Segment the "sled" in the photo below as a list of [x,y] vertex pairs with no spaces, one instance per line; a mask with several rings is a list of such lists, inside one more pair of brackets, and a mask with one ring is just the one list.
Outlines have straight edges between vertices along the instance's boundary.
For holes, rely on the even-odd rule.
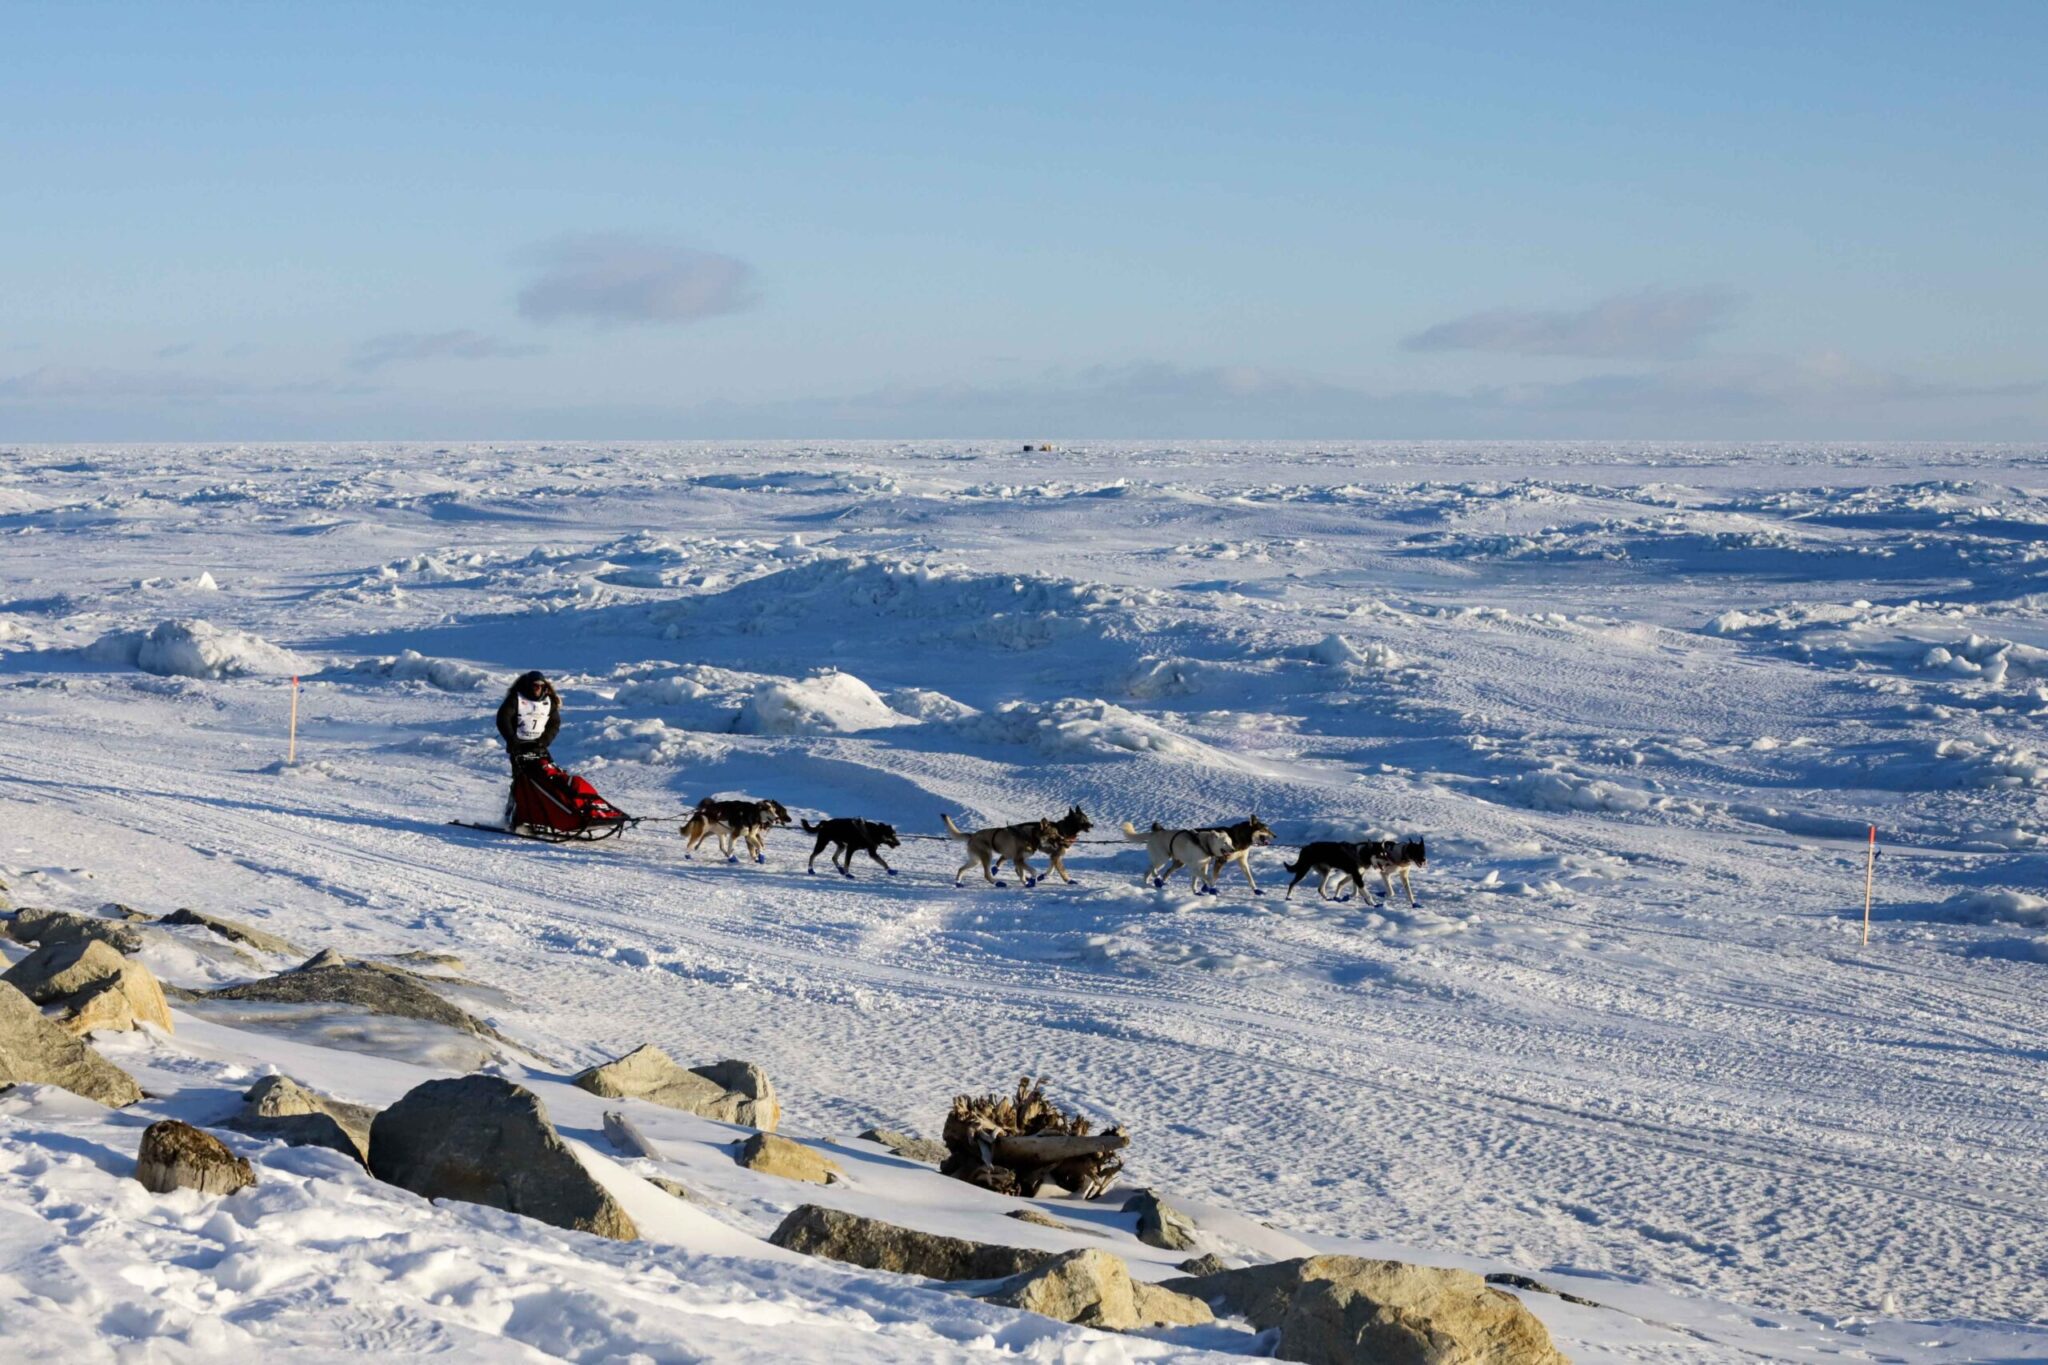
[[613,838],[639,821],[611,804],[583,777],[564,772],[550,761],[543,760],[519,766],[513,777],[508,827],[501,827],[501,832],[547,842],[594,841]]

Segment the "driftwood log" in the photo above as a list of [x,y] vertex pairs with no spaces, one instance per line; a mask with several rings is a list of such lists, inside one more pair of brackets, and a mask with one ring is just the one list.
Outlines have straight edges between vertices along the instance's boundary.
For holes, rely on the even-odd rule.
[[1088,1118],[1063,1112],[1045,1097],[1043,1079],[1021,1078],[1014,1095],[955,1096],[942,1136],[949,1153],[940,1172],[999,1193],[1033,1198],[1047,1182],[1057,1184],[1084,1199],[1097,1198],[1123,1168],[1117,1152],[1129,1145],[1129,1137],[1121,1126],[1093,1135]]

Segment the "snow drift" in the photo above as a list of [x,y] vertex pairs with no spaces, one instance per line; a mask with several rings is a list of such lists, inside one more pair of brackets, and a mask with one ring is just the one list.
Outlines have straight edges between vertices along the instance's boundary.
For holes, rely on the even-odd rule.
[[112,632],[81,651],[91,661],[130,667],[161,676],[214,679],[252,675],[297,675],[310,671],[306,660],[257,636],[225,628],[197,619],[165,620],[149,631]]

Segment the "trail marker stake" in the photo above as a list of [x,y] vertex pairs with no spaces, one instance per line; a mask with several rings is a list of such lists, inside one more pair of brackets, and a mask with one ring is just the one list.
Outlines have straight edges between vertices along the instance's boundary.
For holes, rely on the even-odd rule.
[[1866,900],[1863,930],[1863,943],[1866,947],[1869,941],[1872,900],[1874,888],[1874,865],[1876,846],[1876,830],[1873,824],[1869,830],[1869,839],[1866,872]]
[[293,766],[296,762],[296,735],[300,682],[296,674],[291,681],[290,732],[289,736],[287,766]]

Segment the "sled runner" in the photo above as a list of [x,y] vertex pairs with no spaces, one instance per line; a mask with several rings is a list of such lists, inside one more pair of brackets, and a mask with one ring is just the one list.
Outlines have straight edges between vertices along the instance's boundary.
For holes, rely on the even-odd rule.
[[564,772],[549,760],[521,764],[513,776],[508,833],[551,842],[592,841],[611,838],[639,822],[605,800],[585,778]]

